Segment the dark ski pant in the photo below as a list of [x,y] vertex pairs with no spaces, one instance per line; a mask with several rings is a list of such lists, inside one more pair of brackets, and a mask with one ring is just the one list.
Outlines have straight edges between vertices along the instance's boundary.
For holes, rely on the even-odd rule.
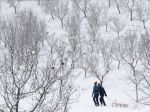
[[99,94],[94,94],[93,100],[96,106],[99,106],[99,101],[98,100]]
[[104,96],[101,96],[100,98],[100,102],[102,105],[103,103],[105,107],[106,105],[106,104],[104,100]]

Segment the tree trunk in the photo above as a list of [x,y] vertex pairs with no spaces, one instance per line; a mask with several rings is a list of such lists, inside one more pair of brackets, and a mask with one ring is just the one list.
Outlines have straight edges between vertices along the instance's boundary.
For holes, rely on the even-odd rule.
[[138,98],[139,100],[138,95],[138,84],[136,84],[136,100],[137,104],[139,101]]
[[108,24],[106,22],[106,32],[108,32]]
[[62,29],[64,27],[63,20],[64,19],[60,18]]
[[103,85],[104,75],[103,77],[102,75],[102,80],[100,81],[101,85],[102,87]]
[[116,56],[118,61],[118,68],[117,66],[118,70],[120,68],[120,64],[121,62],[118,57],[119,56]]
[[145,22],[143,19],[142,21],[144,29],[146,29]]
[[116,68],[120,69],[120,59],[118,62],[118,67]]
[[87,77],[87,69],[83,68],[84,70],[84,77]]
[[120,38],[120,32],[117,32],[118,38]]
[[131,10],[130,15],[130,20],[133,21],[133,10]]
[[16,112],[19,112],[19,106],[20,94],[20,88],[18,88],[17,97],[17,101],[15,107],[16,105]]
[[86,13],[87,12],[83,11],[85,19],[87,17],[86,14]]
[[109,0],[108,1],[109,9],[111,5],[111,1]]
[[51,16],[54,21],[54,17],[52,13],[51,12]]
[[60,88],[59,89],[60,99],[62,99],[62,88],[63,82],[64,81],[60,80]]
[[65,107],[63,112],[67,112],[68,105],[69,101],[69,97],[68,95],[66,102],[65,103]]
[[135,84],[135,88],[136,92],[135,90],[136,94],[135,92],[136,96],[136,101],[137,103],[139,98],[138,97],[138,88],[137,77],[135,71],[135,67],[132,66],[133,74],[134,78],[135,76],[135,82],[136,80]]
[[118,13],[121,14],[120,7],[118,3],[117,5]]
[[15,15],[17,12],[17,8],[18,7],[14,6]]

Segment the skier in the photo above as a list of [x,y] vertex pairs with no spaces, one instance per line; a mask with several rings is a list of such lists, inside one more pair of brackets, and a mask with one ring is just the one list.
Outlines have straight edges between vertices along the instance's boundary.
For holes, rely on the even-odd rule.
[[96,106],[99,106],[99,101],[98,100],[99,94],[98,85],[97,87],[97,82],[95,82],[94,85],[92,94],[93,100]]
[[102,87],[100,83],[98,85],[98,89],[100,96],[100,102],[102,105],[103,103],[105,107],[106,105],[106,104],[104,100],[104,95],[107,96],[107,95],[104,88]]

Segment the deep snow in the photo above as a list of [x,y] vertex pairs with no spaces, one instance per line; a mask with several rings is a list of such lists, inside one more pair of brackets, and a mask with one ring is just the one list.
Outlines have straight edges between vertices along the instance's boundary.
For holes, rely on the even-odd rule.
[[[120,71],[116,68],[115,68],[108,74],[107,79],[104,84],[104,87],[108,95],[105,99],[107,105],[106,107],[102,106],[96,107],[95,106],[92,99],[92,92],[93,84],[95,81],[99,81],[96,79],[91,77],[85,78],[82,72],[79,73],[79,75],[76,80],[77,95],[79,95],[76,101],[71,105],[70,112],[150,112],[150,107],[147,107],[143,105],[135,104],[133,99],[130,97],[133,97],[135,93],[134,89],[133,89],[131,84],[126,80],[126,74],[130,74],[129,70],[125,67],[121,67]],[[60,35],[64,34],[64,30],[61,28],[60,27],[60,23],[57,19],[55,20],[50,19],[50,16],[46,14],[41,10],[43,9],[39,7],[38,4],[33,1],[25,1],[20,4],[19,8],[22,9],[26,8],[30,8],[36,11],[39,16],[43,18],[46,22],[48,26],[48,32],[51,33],[56,33],[56,35]],[[12,8],[8,7],[10,6],[4,2],[2,4],[2,9],[1,13],[4,18],[7,15],[11,15],[13,12]],[[115,102],[115,101],[121,103],[125,104],[129,104],[129,107],[123,108],[125,107],[112,107],[112,103]]]
[[[101,105],[98,107],[95,106],[93,101],[92,98],[92,90],[94,82],[99,80],[90,77],[85,79],[85,77],[80,77],[82,78],[77,79],[77,84],[75,85],[79,86],[79,91],[78,91],[80,94],[78,101],[77,101],[72,105],[71,112],[150,112],[150,108],[140,105],[133,103],[135,102],[132,98],[134,96],[135,92],[131,85],[127,80],[126,82],[126,77],[123,76],[125,76],[127,72],[126,72],[127,70],[123,68],[119,69],[121,70],[114,70],[108,74],[107,79],[104,84],[104,87],[107,93],[107,97],[105,97],[106,105],[108,106],[104,107],[105,106]],[[116,102],[115,101],[118,103],[126,104],[130,105],[127,107],[112,107],[112,103]]]

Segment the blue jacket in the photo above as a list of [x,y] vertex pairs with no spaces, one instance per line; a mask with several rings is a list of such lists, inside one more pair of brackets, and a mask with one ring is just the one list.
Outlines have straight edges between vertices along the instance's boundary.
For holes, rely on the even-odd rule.
[[104,95],[107,96],[105,89],[101,86],[98,86],[98,90],[101,97],[102,96],[103,98]]
[[93,93],[91,94],[95,94],[93,95],[98,94],[99,94],[99,90],[97,85],[96,84],[93,88]]

